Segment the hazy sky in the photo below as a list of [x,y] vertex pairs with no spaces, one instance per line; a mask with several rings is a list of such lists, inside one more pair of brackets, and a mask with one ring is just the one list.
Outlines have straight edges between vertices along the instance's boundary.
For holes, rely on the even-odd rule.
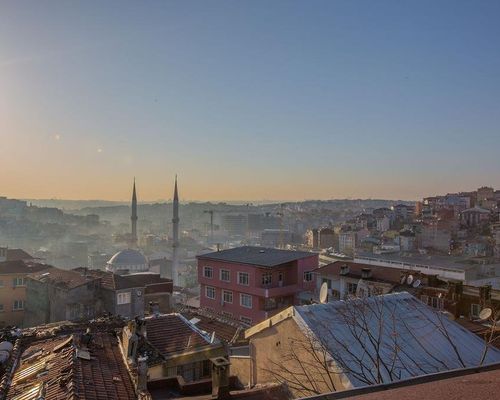
[[284,199],[366,197],[415,199],[426,195],[472,189],[484,184],[500,186],[500,1],[381,0],[277,1],[44,1],[0,0],[0,194],[12,197],[87,199],[129,199],[133,176],[137,176],[139,198],[144,201],[171,197],[174,174],[179,173],[181,199]]

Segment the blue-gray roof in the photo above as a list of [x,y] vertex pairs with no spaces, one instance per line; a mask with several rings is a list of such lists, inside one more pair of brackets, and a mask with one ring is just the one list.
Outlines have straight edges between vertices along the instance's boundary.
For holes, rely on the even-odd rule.
[[207,259],[235,263],[247,264],[265,267],[269,268],[316,255],[315,253],[302,251],[281,250],[272,248],[249,246],[242,246],[244,247],[239,247],[201,255],[198,256],[198,259]]

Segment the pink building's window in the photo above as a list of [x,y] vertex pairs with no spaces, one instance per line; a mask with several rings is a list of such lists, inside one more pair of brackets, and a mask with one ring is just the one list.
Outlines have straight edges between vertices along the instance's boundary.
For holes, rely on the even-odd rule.
[[224,282],[230,282],[230,272],[229,270],[221,269],[220,272],[220,280]]
[[245,272],[238,272],[238,284],[242,285],[249,286],[249,274]]
[[262,285],[264,285],[266,286],[271,284],[272,282],[272,273],[268,272],[269,273],[264,273],[262,276]]
[[216,297],[216,295],[215,288],[211,286],[206,286],[205,289],[205,294],[206,298],[213,299],[217,298]]
[[203,269],[203,275],[205,278],[209,278],[209,279],[213,278],[213,268],[209,266],[204,266]]
[[247,294],[241,293],[240,296],[240,305],[243,307],[252,309],[252,296]]
[[304,273],[304,278],[303,278],[305,282],[311,282],[313,279],[312,273],[311,271],[307,271],[305,272]]
[[233,292],[231,291],[223,290],[223,302],[226,303],[232,304],[233,302]]

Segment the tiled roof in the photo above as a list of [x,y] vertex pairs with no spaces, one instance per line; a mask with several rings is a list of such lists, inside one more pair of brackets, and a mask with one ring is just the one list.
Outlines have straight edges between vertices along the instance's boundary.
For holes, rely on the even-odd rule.
[[332,263],[316,269],[311,272],[313,272],[324,276],[328,275],[339,276],[342,266],[347,265],[349,266],[349,271],[348,276],[361,277],[362,269],[365,268],[370,268],[372,275],[372,280],[378,281],[376,280],[399,284],[401,276],[401,271],[396,268],[384,267],[345,261],[336,261]]
[[31,263],[26,263],[20,260],[14,261],[8,261],[0,262],[0,274],[29,274],[44,270],[48,268],[48,266],[43,264]]
[[36,273],[30,275],[30,278],[34,279],[38,281],[45,282],[62,288],[69,289],[75,288],[90,282],[97,280],[98,279],[89,275],[86,276],[78,271],[72,270],[65,270],[53,267],[46,267],[45,269]]
[[248,246],[244,246],[231,249],[214,252],[197,256],[198,259],[205,259],[254,265],[265,267],[272,267],[309,257],[317,256],[317,254],[311,252],[299,251],[283,250],[271,248]]
[[[159,274],[146,273],[142,274],[142,273],[137,274],[123,275],[115,274],[111,272],[91,269],[77,268],[74,270],[81,274],[85,274],[101,279],[101,287],[112,290],[119,290],[133,288],[143,288],[150,285],[163,284],[167,284],[167,290],[168,288],[168,284],[173,284],[171,279],[160,278]],[[172,291],[171,287],[169,291]]]
[[37,341],[23,349],[18,365],[14,373],[7,398],[14,400],[28,400],[42,398],[53,400],[79,399],[86,400],[108,399],[117,400],[136,399],[135,390],[120,351],[116,337],[108,333],[94,333],[92,341],[88,347],[88,358],[79,356],[79,351],[83,349],[77,336],[68,335]]
[[147,341],[159,351],[163,357],[168,357],[178,352],[205,346],[210,344],[208,337],[206,337],[183,317],[179,314],[168,314],[164,315],[156,316],[146,318]]
[[186,312],[182,314],[200,329],[210,334],[215,333],[216,337],[227,343],[234,343],[241,340],[244,335],[244,328],[235,323],[224,322],[222,320],[207,316],[197,312]]
[[11,248],[7,249],[7,255],[6,257],[7,261],[27,260],[31,260],[35,258],[22,249],[9,249]]

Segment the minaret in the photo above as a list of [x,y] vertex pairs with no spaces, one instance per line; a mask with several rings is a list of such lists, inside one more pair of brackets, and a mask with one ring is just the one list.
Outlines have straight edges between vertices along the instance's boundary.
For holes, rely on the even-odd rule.
[[174,190],[173,205],[173,216],[172,220],[173,226],[173,241],[172,246],[173,250],[172,257],[172,277],[174,286],[178,286],[179,282],[178,276],[179,262],[178,256],[179,238],[179,204],[177,182],[177,174],[175,180]]
[[135,179],[134,177],[133,190],[132,198],[132,202],[131,209],[132,207],[131,219],[131,245],[136,247],[137,243],[137,218],[138,220],[137,213],[137,201],[136,190]]

